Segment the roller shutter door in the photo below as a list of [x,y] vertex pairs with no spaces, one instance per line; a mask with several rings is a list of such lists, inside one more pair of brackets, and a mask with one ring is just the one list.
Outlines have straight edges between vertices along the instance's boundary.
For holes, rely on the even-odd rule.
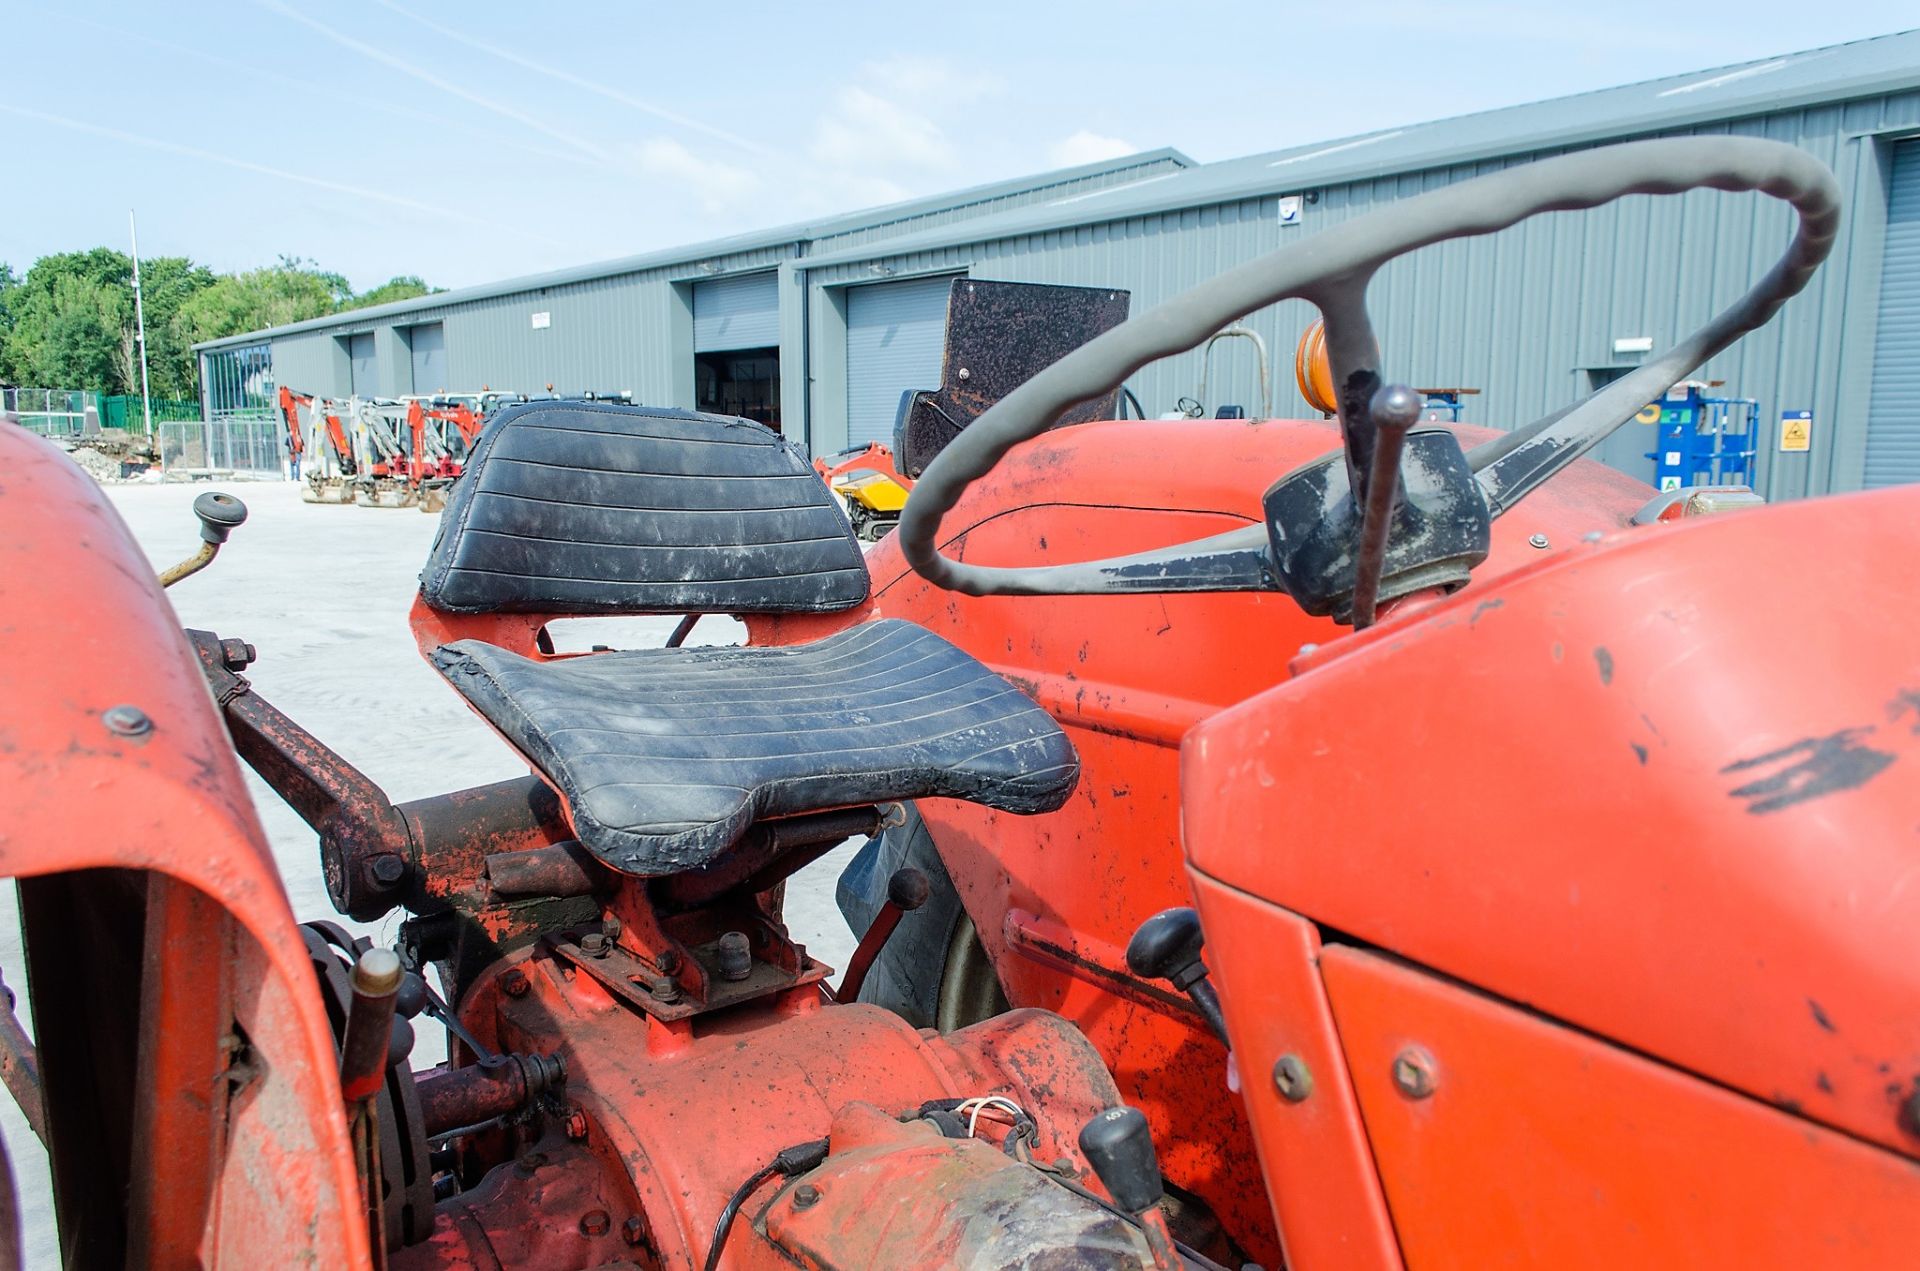
[[854,448],[875,440],[891,446],[899,402],[904,391],[937,388],[940,383],[948,302],[953,278],[944,276],[891,283],[861,285],[849,289],[847,307],[847,367],[848,445]]
[[375,396],[379,392],[374,334],[369,331],[351,335],[348,342],[351,392],[358,396]]
[[1864,485],[1869,488],[1920,481],[1920,141],[1908,141],[1895,146],[1868,423]]
[[450,390],[446,373],[446,351],[444,329],[440,323],[414,326],[408,330],[408,341],[412,366],[412,391],[418,395]]
[[779,343],[779,301],[777,273],[771,271],[695,283],[693,289],[694,352],[698,353],[776,347]]

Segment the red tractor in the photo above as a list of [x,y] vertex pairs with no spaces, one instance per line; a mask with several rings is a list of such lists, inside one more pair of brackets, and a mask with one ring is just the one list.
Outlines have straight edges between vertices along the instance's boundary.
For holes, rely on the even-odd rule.
[[[751,422],[595,402],[528,402],[495,415],[465,461],[412,613],[422,654],[530,766],[529,777],[398,805],[252,689],[244,639],[182,631],[100,491],[38,438],[3,429],[1,863],[19,880],[35,1044],[0,1028],[0,1070],[49,1145],[63,1248],[72,1265],[572,1267],[1907,1266],[1920,1210],[1920,897],[1912,841],[1920,820],[1920,596],[1897,581],[1920,545],[1920,492],[1899,489],[1733,513],[1653,492],[1580,456],[1802,288],[1829,250],[1840,212],[1831,174],[1792,146],[1720,137],[1639,143],[1547,160],[1397,203],[1234,271],[1084,345],[971,421],[922,474],[898,531],[864,557],[839,506],[797,450]],[[1418,423],[1418,397],[1384,378],[1362,295],[1377,267],[1409,249],[1623,196],[1703,188],[1772,194],[1800,214],[1781,263],[1711,324],[1573,408],[1504,434]],[[1337,420],[1050,424],[1137,368],[1288,296],[1322,310]],[[391,950],[290,914],[235,755],[313,823],[335,906],[362,921],[405,910]],[[872,919],[838,983],[782,921],[786,880],[835,843],[873,837],[843,900]],[[744,614],[747,645],[554,655],[544,628],[559,617]],[[447,1064],[411,1071],[412,1030],[431,1019],[451,1035]],[[205,506],[207,557],[238,514],[217,499]]]

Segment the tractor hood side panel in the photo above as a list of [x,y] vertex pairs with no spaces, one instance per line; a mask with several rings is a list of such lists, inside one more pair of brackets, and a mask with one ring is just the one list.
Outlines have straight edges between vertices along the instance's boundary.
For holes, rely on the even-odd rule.
[[1295,678],[1205,722],[1184,743],[1183,788],[1188,849],[1196,872],[1467,984],[1883,1147],[1920,1156],[1911,1102],[1920,1083],[1920,751],[1920,595],[1908,578],[1920,546],[1920,489],[1909,488],[1712,516],[1575,545],[1540,564],[1298,659]]

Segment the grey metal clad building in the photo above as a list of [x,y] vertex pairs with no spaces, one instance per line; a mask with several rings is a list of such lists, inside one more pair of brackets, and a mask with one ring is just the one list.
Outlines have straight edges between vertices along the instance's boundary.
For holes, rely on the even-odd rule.
[[1040,200],[1094,191],[1193,165],[1174,149],[1160,150],[725,239],[433,295],[199,344],[204,408],[209,418],[267,413],[277,384],[321,396],[420,394],[488,388],[526,393],[631,392],[637,401],[728,410],[778,425],[783,415],[800,417],[806,339],[800,317],[798,262],[813,251],[852,249],[903,233],[938,229]]
[[[954,276],[1127,288],[1137,313],[1200,281],[1381,203],[1535,158],[1624,139],[1689,134],[1759,135],[1802,145],[1836,171],[1848,206],[1839,241],[1822,273],[1770,325],[1703,369],[1725,394],[1759,401],[1759,489],[1773,500],[1920,478],[1920,31],[1196,167],[1169,151],[880,212],[333,318],[205,346],[208,356],[270,345],[273,377],[309,391],[345,393],[358,367],[385,393],[405,389],[397,370],[420,356],[420,327],[440,324],[448,387],[632,389],[639,399],[674,404],[748,402],[753,395],[700,361],[715,341],[776,359],[782,429],[820,453],[889,433],[901,390],[936,385],[946,290]],[[1792,211],[1761,196],[1699,192],[1676,198],[1636,197],[1599,210],[1544,216],[1493,236],[1428,249],[1383,269],[1370,296],[1390,375],[1420,387],[1466,387],[1465,422],[1518,426],[1575,399],[1706,320],[1770,268],[1792,233]],[[1290,374],[1293,345],[1314,313],[1290,301],[1248,319],[1270,350],[1276,414],[1304,414]],[[1262,409],[1250,341],[1216,345],[1205,404]],[[1199,392],[1201,359],[1192,353],[1144,369],[1130,385],[1151,414]],[[1628,424],[1601,456],[1644,479],[1651,476],[1652,428]],[[1782,452],[1776,442],[1782,411],[1812,411],[1811,448]],[[552,327],[530,332],[530,314],[545,311]]]

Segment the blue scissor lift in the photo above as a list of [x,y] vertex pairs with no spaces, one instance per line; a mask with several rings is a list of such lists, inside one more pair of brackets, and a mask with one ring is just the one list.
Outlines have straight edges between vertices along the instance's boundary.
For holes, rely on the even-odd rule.
[[1753,399],[1708,396],[1703,390],[1714,386],[1685,382],[1642,410],[1639,420],[1657,426],[1657,450],[1646,455],[1655,461],[1655,485],[1662,491],[1708,485],[1752,485],[1757,439],[1758,402]]

